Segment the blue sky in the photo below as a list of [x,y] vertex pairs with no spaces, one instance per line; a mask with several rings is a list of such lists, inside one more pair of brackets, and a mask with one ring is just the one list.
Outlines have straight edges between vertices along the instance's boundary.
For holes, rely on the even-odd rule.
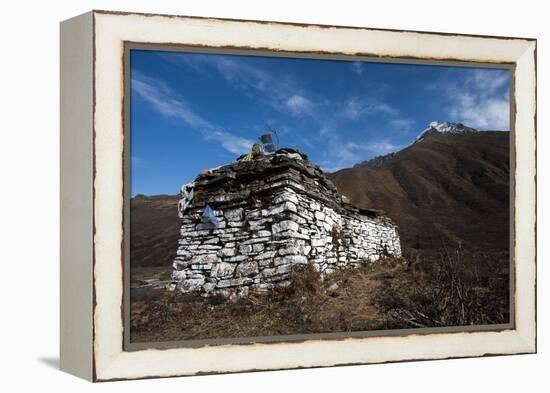
[[329,172],[348,167],[372,157],[399,150],[408,145],[433,120],[457,121],[481,130],[509,130],[509,74],[508,70],[458,67],[298,59],[271,57],[224,55],[131,50],[131,171],[132,195],[176,194],[181,184],[192,181],[201,170],[233,162],[238,155],[249,151],[251,146],[268,125],[278,130],[281,146],[295,147],[305,151],[313,161]]

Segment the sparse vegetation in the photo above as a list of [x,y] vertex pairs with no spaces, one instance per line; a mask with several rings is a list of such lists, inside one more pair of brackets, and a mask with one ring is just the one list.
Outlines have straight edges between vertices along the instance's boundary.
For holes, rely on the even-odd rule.
[[131,338],[133,342],[183,340],[228,337],[245,337],[405,328],[453,326],[506,323],[509,317],[508,253],[469,252],[459,249],[451,251],[446,249],[431,253],[412,254],[404,258],[385,258],[376,262],[366,262],[359,268],[344,268],[322,279],[320,274],[309,264],[292,270],[292,283],[287,287],[263,293],[252,294],[235,302],[231,302],[219,297],[204,298],[196,295],[176,293],[152,289],[133,296],[131,311]]
[[[508,323],[509,319],[509,180],[509,134],[502,132],[481,132],[475,133],[430,135],[396,154],[373,165],[361,165],[328,175],[340,191],[356,206],[384,209],[398,226],[405,257],[400,259],[385,258],[377,262],[368,262],[356,269],[348,268],[333,273],[324,280],[310,267],[293,271],[293,282],[289,287],[262,294],[253,294],[234,303],[221,298],[206,298],[144,287],[132,292],[131,340],[140,342],[229,337],[271,336],[293,334]],[[153,278],[159,281],[159,274],[170,274],[169,262],[174,259],[181,222],[175,213],[178,196],[152,196],[132,199],[131,270],[134,287],[146,285]],[[332,231],[333,244],[341,239],[336,226]],[[440,248],[443,242],[452,246]]]
[[387,316],[387,328],[418,327],[432,327],[478,325],[502,323],[508,322],[509,314],[509,292],[508,255],[464,252],[461,248],[451,251],[445,248],[430,257],[425,256],[410,260],[407,267],[407,275],[403,275],[403,279],[385,281],[377,297],[377,301]]

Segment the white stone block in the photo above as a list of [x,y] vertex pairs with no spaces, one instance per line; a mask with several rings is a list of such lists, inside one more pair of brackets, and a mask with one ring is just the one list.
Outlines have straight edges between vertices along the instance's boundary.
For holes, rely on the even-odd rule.
[[182,291],[185,292],[191,292],[200,290],[205,282],[205,278],[192,278],[190,279],[186,279],[180,282],[179,286]]
[[235,265],[233,264],[228,263],[224,262],[221,262],[214,265],[211,271],[211,275],[214,277],[222,278],[223,277],[228,277],[232,276],[235,269]]
[[248,262],[243,262],[238,265],[236,269],[236,276],[239,277],[246,276],[250,276],[258,273],[258,266],[257,262],[250,261]]
[[286,231],[298,231],[299,227],[299,225],[293,221],[289,220],[285,220],[278,223],[273,224],[272,226],[272,230],[273,234],[275,234]]
[[224,214],[225,218],[229,221],[242,221],[243,217],[243,212],[244,212],[243,208],[238,208],[234,209],[225,209]]

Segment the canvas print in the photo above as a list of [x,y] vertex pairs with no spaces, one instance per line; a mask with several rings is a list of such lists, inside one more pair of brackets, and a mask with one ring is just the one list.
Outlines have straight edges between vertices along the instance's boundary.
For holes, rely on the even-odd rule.
[[128,142],[128,170],[130,175],[128,288],[129,308],[127,324],[131,343],[191,342],[216,339],[252,339],[340,333],[344,334],[458,327],[497,327],[511,322],[510,215],[510,123],[511,69],[498,66],[394,63],[340,59],[319,59],[141,49],[129,51]]

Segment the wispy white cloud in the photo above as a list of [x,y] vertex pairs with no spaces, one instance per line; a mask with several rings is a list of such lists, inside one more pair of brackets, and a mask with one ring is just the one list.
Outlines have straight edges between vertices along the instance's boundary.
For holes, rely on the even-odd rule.
[[392,119],[388,120],[388,124],[391,128],[395,130],[399,130],[406,133],[413,130],[416,123],[414,120],[403,118],[394,118],[396,119]]
[[366,143],[357,143],[349,142],[344,146],[350,150],[364,152],[372,153],[376,155],[383,155],[401,149],[402,146],[393,143],[389,140],[385,139],[376,139],[370,141]]
[[348,99],[343,110],[343,116],[351,120],[355,120],[359,118],[364,112],[364,106],[360,103],[358,99],[354,98],[349,98],[351,99]]
[[308,114],[313,110],[313,105],[311,101],[305,97],[298,95],[292,95],[286,100],[286,105],[293,115],[299,115]]
[[486,70],[478,69],[469,74],[469,76],[466,81],[479,89],[491,91],[507,86],[509,80],[509,76],[508,72],[504,71],[497,72],[494,70]]
[[206,140],[218,140],[224,149],[235,154],[242,154],[248,152],[254,141],[246,138],[240,137],[223,130],[222,128],[202,117],[197,113],[186,103],[184,99],[173,91],[164,83],[158,79],[152,78],[138,72],[134,72],[132,78],[132,89],[155,109],[157,112],[166,117],[181,121],[190,128],[201,133]]
[[332,133],[332,128],[330,127],[326,124],[321,124],[319,128],[319,134],[322,136],[328,135]]
[[191,57],[189,54],[180,52],[161,52],[156,54],[158,56],[167,62],[177,65],[186,66],[201,74],[208,75],[208,66],[216,64],[212,55],[193,54]]
[[344,117],[350,120],[356,120],[364,116],[379,114],[390,116],[396,116],[399,114],[399,110],[380,100],[366,99],[352,97],[347,100],[344,105],[341,114]]
[[[319,125],[319,133],[323,138],[315,143],[299,141],[301,145],[317,150],[326,158],[325,165],[329,171],[350,166],[376,155],[385,154],[400,148],[386,139],[371,140],[360,144],[344,140],[345,133],[337,132],[350,121],[357,121],[369,116],[381,117],[388,125],[388,129],[393,128],[408,129],[414,122],[401,115],[399,110],[381,99],[374,99],[371,94],[334,99],[316,95],[304,88],[299,79],[290,74],[283,74],[276,70],[259,67],[254,62],[237,58],[203,55],[185,56],[175,57],[171,55],[166,57],[167,60],[200,72],[206,76],[216,74],[220,75],[228,85],[241,91],[257,100],[262,101],[285,116],[291,115],[296,118],[308,117]],[[227,138],[220,132],[209,132],[210,138],[215,137],[221,141],[226,150],[237,151],[244,148],[249,149],[250,141],[241,141],[236,138]],[[350,63],[351,70],[359,75],[365,71],[363,62]],[[280,135],[284,135],[288,131],[281,129]]]
[[380,102],[381,103],[376,103],[368,106],[368,111],[371,111],[368,113],[383,113],[387,115],[396,115],[400,112],[397,109],[386,103]]
[[317,106],[319,105],[309,92],[301,86],[299,81],[290,74],[285,74],[273,70],[269,71],[255,65],[251,62],[225,56],[199,55],[184,55],[162,54],[164,59],[176,64],[191,68],[206,75],[214,69],[225,80],[228,85],[240,90],[253,97],[266,103],[274,109],[284,114],[290,110],[293,115],[314,115]]
[[509,121],[510,111],[508,82],[509,84],[509,73],[503,70],[472,70],[463,78],[459,80],[446,78],[430,86],[430,90],[438,89],[444,92],[447,103],[445,111],[450,120],[460,122],[481,130],[509,130]]
[[484,97],[474,93],[461,93],[456,96],[455,102],[448,110],[449,115],[454,119],[478,129],[485,130],[491,129],[498,130],[509,130],[509,101],[506,96],[490,97]]
[[236,87],[246,90],[250,89],[265,92],[272,88],[277,90],[281,88],[277,83],[271,84],[271,82],[275,82],[272,77],[272,75],[263,69],[255,66],[249,63],[225,57],[218,57],[215,62],[215,67],[228,83]]
[[162,115],[181,120],[189,126],[194,128],[205,129],[213,129],[215,126],[195,113],[181,98],[177,98],[173,92],[161,81],[148,77],[140,73],[135,72],[132,78],[132,89],[137,93]]
[[[405,145],[394,142],[396,136],[401,136],[412,129],[416,122],[403,116],[399,110],[381,100],[371,100],[355,98],[351,98],[345,101],[344,111],[320,124],[319,129],[320,140],[326,145],[325,157],[321,164],[325,171],[331,172],[350,167],[358,163],[373,157],[386,154],[400,150]],[[364,128],[368,123],[355,121],[358,117],[376,115],[376,122],[379,126],[378,132],[374,132],[371,125]],[[361,132],[345,132],[348,126],[355,128],[360,127]],[[355,140],[346,139],[346,135],[355,135]],[[348,123],[351,119],[353,124]]]
[[205,134],[205,139],[213,139],[219,141],[226,150],[232,153],[237,154],[243,154],[249,152],[253,143],[256,143],[249,139],[237,136],[233,134],[223,131],[213,131]]
[[364,63],[360,62],[351,62],[350,65],[351,71],[360,76],[363,75],[364,69]]
[[331,148],[330,153],[325,160],[321,163],[324,170],[328,172],[334,172],[341,169],[351,167],[358,163],[373,157],[383,155],[400,150],[405,146],[397,144],[388,139],[373,139],[363,143],[351,142],[341,142],[338,137],[333,136],[330,142]]
[[[376,117],[378,123],[385,124],[384,129],[386,133],[393,133],[397,132],[402,135],[412,130],[416,122],[404,115],[400,110],[385,102],[380,98],[376,100],[372,98],[361,98],[353,97],[346,100],[340,113],[341,117],[347,120],[354,121],[364,121],[364,117]],[[323,129],[320,130],[322,135]]]

